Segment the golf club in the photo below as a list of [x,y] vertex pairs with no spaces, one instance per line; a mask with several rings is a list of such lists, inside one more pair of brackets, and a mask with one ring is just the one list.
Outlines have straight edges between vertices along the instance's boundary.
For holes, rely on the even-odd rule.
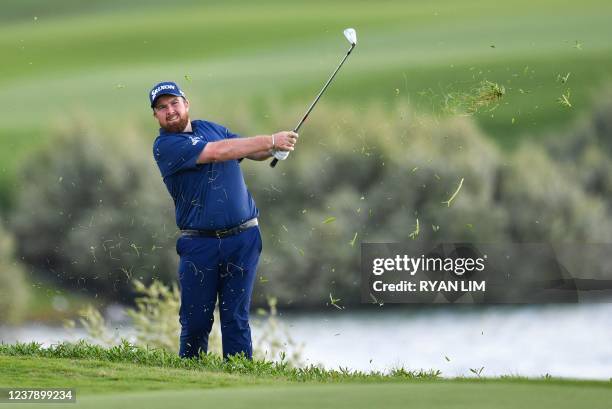
[[[352,28],[348,28],[344,30],[344,35],[346,39],[350,42],[351,46],[350,48],[338,66],[327,81],[306,112],[293,131],[297,133],[302,125],[305,121],[317,103],[336,75],[339,70],[342,66],[356,45],[357,43],[356,31]],[[289,155],[289,151],[278,151],[275,156],[279,156],[285,159]],[[270,164],[271,167],[275,167],[279,159],[275,157]]]

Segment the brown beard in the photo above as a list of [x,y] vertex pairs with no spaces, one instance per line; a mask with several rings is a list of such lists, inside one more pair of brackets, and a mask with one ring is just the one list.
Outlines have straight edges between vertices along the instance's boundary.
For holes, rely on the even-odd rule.
[[178,122],[171,125],[168,125],[164,127],[162,125],[162,128],[166,131],[170,133],[182,133],[185,129],[186,128],[189,121],[189,117],[190,116],[186,115],[184,117],[180,117]]

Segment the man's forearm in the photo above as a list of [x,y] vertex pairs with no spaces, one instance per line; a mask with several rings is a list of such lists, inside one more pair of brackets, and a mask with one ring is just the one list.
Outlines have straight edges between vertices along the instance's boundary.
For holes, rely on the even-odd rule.
[[262,156],[262,159],[254,159],[257,160],[263,160],[263,154],[271,155],[265,153],[273,148],[272,135],[259,135],[253,137],[229,139],[207,143],[205,147],[200,154],[197,163],[202,163],[219,162],[238,159],[246,157],[252,158],[253,155],[258,158]]
[[272,151],[273,150],[270,149],[258,152],[257,152],[247,156],[247,158],[253,160],[258,161],[262,161],[272,157]]

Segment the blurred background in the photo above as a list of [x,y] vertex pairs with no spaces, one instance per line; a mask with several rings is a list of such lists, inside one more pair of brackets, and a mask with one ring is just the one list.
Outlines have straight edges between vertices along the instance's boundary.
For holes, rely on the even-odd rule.
[[[141,340],[137,318],[125,311],[138,311],[137,296],[157,280],[169,289],[176,281],[176,229],[172,204],[152,157],[152,143],[158,132],[146,95],[156,81],[176,80],[190,97],[192,117],[211,120],[245,136],[293,128],[348,47],[341,31],[348,26],[357,29],[359,45],[301,131],[299,148],[274,170],[263,163],[243,163],[245,178],[260,210],[264,246],[254,296],[253,312],[264,320],[254,336],[298,351],[302,362],[369,370],[398,366],[441,369],[445,376],[495,375],[558,376],[608,379],[612,374],[612,304],[527,306],[426,306],[359,304],[360,243],[434,239],[491,242],[523,242],[612,243],[612,86],[611,3],[602,1],[419,1],[225,1],[148,1],[4,0],[0,20],[0,293],[0,340],[52,343],[91,335],[92,318],[102,318],[111,334]],[[152,294],[166,301],[166,320],[175,320],[171,293]],[[287,331],[278,340],[268,324],[272,318]],[[463,186],[450,207],[444,204],[463,178]]]

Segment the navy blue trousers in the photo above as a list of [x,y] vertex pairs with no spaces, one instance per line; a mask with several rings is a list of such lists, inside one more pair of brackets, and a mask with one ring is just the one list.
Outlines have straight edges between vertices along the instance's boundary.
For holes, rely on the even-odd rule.
[[258,261],[262,248],[262,242],[259,228],[255,226],[239,234],[221,239],[195,236],[181,236],[177,242],[177,252],[180,256],[179,271],[179,283],[181,291],[181,301],[179,317],[181,326],[179,356],[184,357],[193,357],[208,351],[208,339],[213,323],[213,311],[218,297],[222,339],[223,355],[226,359],[230,355],[244,353],[250,360],[252,356],[252,343],[249,322],[249,310]]

